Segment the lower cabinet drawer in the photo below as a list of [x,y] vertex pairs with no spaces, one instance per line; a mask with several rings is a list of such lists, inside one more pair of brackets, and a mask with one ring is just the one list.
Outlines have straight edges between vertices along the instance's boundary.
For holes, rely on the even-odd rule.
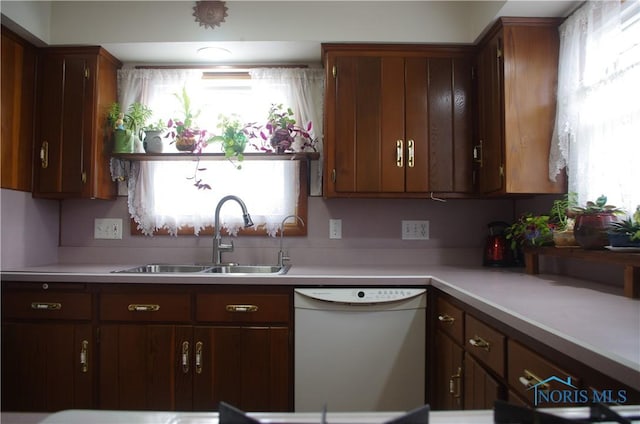
[[446,333],[454,339],[458,343],[463,344],[464,323],[463,319],[464,315],[463,311],[444,299],[438,298],[436,302],[436,325],[438,329]]
[[465,324],[466,350],[491,369],[501,377],[505,377],[505,359],[506,337],[501,333],[470,315],[466,313],[465,320]]
[[[542,357],[515,341],[509,339],[508,344],[508,383],[511,389],[533,406],[536,405],[542,407],[567,406],[579,403],[574,397],[579,395],[580,381],[562,370]],[[541,393],[545,390],[549,393]]]
[[228,322],[257,322],[288,323],[290,319],[290,297],[286,294],[246,294],[224,293],[218,294],[213,293],[209,294],[198,294],[196,301],[196,321]]
[[164,321],[189,321],[191,318],[191,298],[189,294],[150,293],[129,293],[127,294],[105,294],[101,295],[99,303],[100,307],[100,319],[108,321],[145,321],[149,322]]
[[2,313],[4,318],[25,319],[57,319],[80,320],[90,320],[92,312],[91,294],[87,293],[68,293],[46,292],[3,292],[2,297]]

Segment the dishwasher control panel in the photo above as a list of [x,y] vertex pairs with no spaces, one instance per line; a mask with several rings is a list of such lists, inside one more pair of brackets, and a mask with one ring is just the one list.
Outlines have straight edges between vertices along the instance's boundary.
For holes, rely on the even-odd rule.
[[374,303],[391,302],[409,299],[420,295],[426,292],[426,289],[420,288],[396,288],[382,287],[380,288],[322,288],[296,289],[295,291],[300,294],[318,300],[343,303]]

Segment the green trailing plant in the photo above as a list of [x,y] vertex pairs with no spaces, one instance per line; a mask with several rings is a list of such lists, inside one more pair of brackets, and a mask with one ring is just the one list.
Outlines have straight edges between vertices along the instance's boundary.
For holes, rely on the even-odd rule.
[[244,152],[250,137],[248,126],[241,123],[237,115],[226,116],[221,114],[218,119],[217,128],[221,130],[221,134],[211,138],[211,141],[218,141],[222,143],[222,149],[226,157],[237,169],[241,169],[241,164],[236,165],[233,161],[236,160],[241,163],[244,159]]
[[550,221],[550,215],[534,215],[529,213],[522,216],[505,230],[505,238],[510,241],[511,249],[516,251],[519,247],[532,246],[542,246],[551,244],[553,239],[552,236],[554,226]]
[[167,128],[167,123],[164,119],[160,119],[153,123],[149,124],[144,127],[145,132],[146,131],[165,131]]
[[307,123],[306,127],[298,126],[294,117],[294,111],[290,108],[286,108],[281,104],[272,104],[269,110],[266,124],[260,128],[259,135],[252,135],[254,137],[262,140],[262,144],[254,146],[260,151],[282,153],[293,149],[292,145],[297,138],[301,139],[301,150],[311,149],[316,152],[315,146],[317,139],[312,138],[311,133],[313,125],[311,121]]

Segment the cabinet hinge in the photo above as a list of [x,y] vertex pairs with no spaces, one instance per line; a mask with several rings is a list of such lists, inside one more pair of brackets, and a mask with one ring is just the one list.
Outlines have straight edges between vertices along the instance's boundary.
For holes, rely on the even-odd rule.
[[499,170],[499,175],[500,177],[504,177],[504,165],[500,165]]
[[476,79],[476,71],[475,66],[472,66],[470,69],[471,75],[471,79],[474,80]]
[[89,68],[85,68],[84,73],[84,75],[85,79],[89,79],[90,77],[90,70]]
[[334,79],[336,78],[337,74],[337,69],[336,65],[333,65],[332,70],[332,75]]
[[502,58],[503,53],[501,48],[499,46],[496,51],[496,56],[498,59]]

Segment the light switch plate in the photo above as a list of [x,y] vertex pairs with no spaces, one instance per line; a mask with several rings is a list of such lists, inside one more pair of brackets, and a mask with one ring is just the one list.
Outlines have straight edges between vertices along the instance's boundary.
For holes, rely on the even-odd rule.
[[329,222],[329,238],[332,239],[341,239],[342,237],[342,220],[340,219],[330,219]]
[[106,218],[96,218],[94,221],[94,239],[122,239],[122,231],[123,221],[122,219]]
[[423,220],[402,220],[402,240],[429,240],[429,221]]

